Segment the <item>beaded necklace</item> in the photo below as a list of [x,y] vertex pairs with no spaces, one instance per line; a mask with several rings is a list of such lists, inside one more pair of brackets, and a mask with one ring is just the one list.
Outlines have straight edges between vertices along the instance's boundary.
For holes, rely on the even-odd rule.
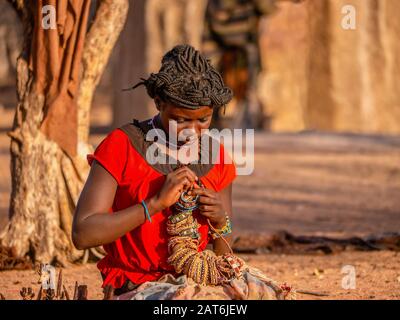
[[[162,136],[163,135],[157,135],[157,137],[164,142],[166,146],[171,146],[177,149],[179,148],[178,145],[175,144],[170,141],[165,140]],[[153,129],[156,130],[157,133],[159,129],[160,131],[160,128],[157,128],[154,123],[155,123],[155,119],[158,115],[157,113],[150,121],[150,123]]]
[[[196,138],[192,139],[193,135],[190,139],[189,143],[179,146],[178,145],[164,139],[162,134],[158,134],[157,135],[158,139],[160,139],[163,143],[161,144],[157,144],[160,149],[166,154],[169,154],[170,147],[173,147],[173,149],[177,150],[181,148],[186,148],[190,146],[195,140]],[[159,128],[155,125],[156,120],[155,120],[159,115],[160,114],[156,114],[149,122],[149,123],[154,130],[158,133],[158,130],[163,130],[161,131],[165,132],[163,129]],[[202,147],[201,140],[202,139],[198,138],[198,159],[201,159],[201,151]],[[178,166],[179,168],[179,166],[187,164],[180,161],[179,156],[178,159],[175,159]]]
[[[164,142],[166,146],[173,147],[176,149],[178,149],[182,146],[178,146],[178,145],[173,143],[170,141],[168,141],[161,136],[163,135],[157,135],[159,139],[163,141],[163,144]],[[160,128],[157,128],[155,125],[155,118],[159,116],[158,115],[157,113],[150,121],[150,123],[153,129],[156,130],[160,130]],[[190,142],[196,139],[191,138]],[[199,139],[199,143],[201,140],[202,139]]]
[[[192,214],[194,209],[198,208],[198,202],[199,196],[189,196],[185,190],[172,208],[172,214],[169,218],[167,224],[167,231],[170,237],[168,243],[169,257],[167,262],[173,266],[178,274],[185,274],[197,283],[204,285],[219,285],[227,282],[242,275],[242,269],[245,264],[243,260],[234,255],[227,241],[221,237],[230,249],[231,253],[226,253],[220,256],[216,256],[214,252],[210,250],[198,251],[199,241],[200,235],[198,231],[199,224]],[[208,219],[207,219],[209,226],[216,232]],[[203,188],[203,185],[199,179],[199,186]]]

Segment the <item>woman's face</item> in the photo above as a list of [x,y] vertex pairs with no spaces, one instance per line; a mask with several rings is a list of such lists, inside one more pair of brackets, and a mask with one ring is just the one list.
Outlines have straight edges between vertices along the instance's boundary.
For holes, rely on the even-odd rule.
[[[168,132],[169,124],[169,120],[175,121],[176,127],[176,134],[179,135],[185,129],[189,129],[186,133],[191,131],[196,134],[199,139],[202,129],[208,129],[211,123],[213,112],[213,108],[209,106],[203,106],[196,109],[190,109],[186,108],[178,107],[168,102],[163,101],[157,97],[155,100],[157,108],[160,113],[160,119],[164,130],[170,135],[175,133],[173,132]],[[185,141],[182,142],[178,141],[178,144],[184,144]]]

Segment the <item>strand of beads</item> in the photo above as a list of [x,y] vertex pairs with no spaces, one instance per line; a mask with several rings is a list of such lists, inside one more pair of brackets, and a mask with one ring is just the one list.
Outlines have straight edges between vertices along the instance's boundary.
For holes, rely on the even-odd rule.
[[[193,212],[198,206],[198,196],[189,196],[186,192],[182,192],[179,200],[172,208],[173,213],[169,218],[167,224],[167,231],[170,236],[168,244],[168,248],[170,255],[167,262],[173,266],[178,274],[184,273],[195,282],[204,285],[218,285],[227,282],[233,278],[241,276],[241,270],[244,265],[244,261],[230,253],[225,254],[217,257],[213,251],[207,250],[200,252],[198,250],[200,233],[198,231],[199,224],[193,216]],[[202,186],[201,181],[199,181],[200,188]]]

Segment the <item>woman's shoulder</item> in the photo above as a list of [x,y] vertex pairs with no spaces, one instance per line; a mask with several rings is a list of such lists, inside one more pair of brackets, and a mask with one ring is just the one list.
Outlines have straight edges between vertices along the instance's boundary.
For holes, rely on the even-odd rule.
[[107,142],[117,142],[128,141],[128,137],[127,135],[121,127],[120,127],[112,130],[108,133],[102,142],[102,143],[106,141]]
[[108,145],[119,149],[124,148],[130,145],[131,146],[135,147],[135,149],[141,149],[143,140],[145,140],[145,131],[146,121],[140,121],[134,118],[132,121],[110,131],[102,141],[99,145]]
[[108,133],[106,135],[100,142],[96,147],[94,153],[112,153],[114,149],[120,149],[126,146],[127,141],[128,143],[128,138],[126,134],[119,128],[115,128]]
[[125,124],[118,128],[120,130],[126,134],[131,140],[134,140],[140,138],[144,138],[147,133],[152,127],[151,123],[151,119],[147,119],[142,121],[138,121],[140,120],[134,118],[131,122]]
[[129,173],[128,171],[134,167],[131,163],[139,164],[140,158],[133,148],[131,139],[126,132],[120,127],[110,131],[96,147],[93,153],[87,154],[87,160],[89,165],[91,166],[94,160],[105,168],[117,181],[119,185],[124,184],[125,178]]

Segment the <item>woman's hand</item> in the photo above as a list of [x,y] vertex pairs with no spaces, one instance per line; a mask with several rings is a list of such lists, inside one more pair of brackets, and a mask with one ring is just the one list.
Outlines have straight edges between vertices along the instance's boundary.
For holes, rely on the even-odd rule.
[[151,199],[152,204],[156,209],[157,212],[162,210],[176,203],[178,200],[182,192],[187,190],[191,188],[193,184],[198,179],[195,173],[191,170],[188,167],[184,166],[168,174],[164,183],[161,189],[157,195]]
[[188,192],[189,195],[199,195],[199,206],[200,212],[203,216],[207,217],[215,228],[222,228],[226,223],[226,210],[224,209],[223,202],[221,198],[220,194],[212,190],[204,188],[195,188]]

